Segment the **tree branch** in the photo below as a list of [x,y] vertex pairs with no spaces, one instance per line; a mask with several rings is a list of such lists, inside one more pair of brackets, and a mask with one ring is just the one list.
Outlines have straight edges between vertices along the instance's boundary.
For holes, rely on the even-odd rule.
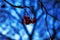
[[29,8],[31,7],[25,6],[16,6],[12,4],[5,0],[3,0],[11,6],[17,8]]

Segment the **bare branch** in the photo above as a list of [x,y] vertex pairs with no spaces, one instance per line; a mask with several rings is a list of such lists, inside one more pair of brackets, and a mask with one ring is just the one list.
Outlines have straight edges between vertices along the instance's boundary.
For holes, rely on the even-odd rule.
[[17,8],[29,8],[31,7],[25,6],[16,6],[12,4],[5,0],[3,0],[11,6]]

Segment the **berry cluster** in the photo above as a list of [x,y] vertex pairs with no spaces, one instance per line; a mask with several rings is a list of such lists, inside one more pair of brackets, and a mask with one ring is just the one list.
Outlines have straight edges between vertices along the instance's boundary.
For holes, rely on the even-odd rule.
[[34,22],[36,22],[36,18],[35,18],[32,20],[30,20],[30,17],[26,16],[24,16],[24,24],[36,23]]

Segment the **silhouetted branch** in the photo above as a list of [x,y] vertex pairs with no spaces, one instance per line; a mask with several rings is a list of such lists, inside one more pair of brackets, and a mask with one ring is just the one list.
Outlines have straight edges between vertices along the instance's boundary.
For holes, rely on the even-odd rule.
[[[54,32],[51,38],[51,40],[55,40],[53,39],[55,38],[57,33],[56,32],[55,25],[56,19],[54,19],[53,22],[53,32]],[[56,16],[56,15],[55,14],[55,16]]]
[[56,4],[60,3],[60,0],[55,0],[53,6],[54,8]]
[[40,2],[41,6],[42,7],[43,7],[48,15],[54,18],[54,19],[59,21],[60,23],[60,20],[56,17],[58,16],[54,16],[50,14],[49,14],[46,8],[43,4],[44,3]]
[[[46,21],[46,26],[48,26],[47,21],[46,20],[48,19],[46,19],[48,14],[49,16],[53,17],[54,20],[53,25],[54,28],[53,29],[54,35],[53,33],[52,37],[50,36],[50,40],[54,40],[55,36],[56,38],[56,33],[55,26],[54,25],[56,20],[60,22],[60,20],[56,17],[58,16],[54,16],[50,14],[49,14],[46,8],[42,3],[43,2],[40,2],[43,8],[44,8],[46,12],[46,16],[45,21]],[[49,33],[49,36],[50,34],[49,29],[47,27],[47,29]]]
[[17,8],[29,8],[31,7],[25,6],[16,6],[12,4],[5,0],[3,0],[11,6]]
[[54,16],[48,13],[49,16],[54,17],[52,18],[60,22],[60,20],[56,17],[58,16]]
[[[56,31],[53,27],[54,35],[51,37],[48,27],[47,19],[47,15],[51,16],[56,20],[60,21],[60,20],[56,19],[58,18],[49,14],[46,8],[42,3],[43,2],[40,2],[41,6],[45,9],[46,12],[46,16],[45,20],[47,28],[48,31],[50,36],[50,40],[53,40],[54,39],[56,34]],[[54,20],[54,22],[55,22],[55,21]],[[54,24],[53,25],[54,27]]]

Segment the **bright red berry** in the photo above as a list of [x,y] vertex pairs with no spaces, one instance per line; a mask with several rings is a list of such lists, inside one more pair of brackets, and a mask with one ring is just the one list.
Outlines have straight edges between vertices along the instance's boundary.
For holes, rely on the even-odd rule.
[[30,17],[26,16],[24,16],[24,24],[30,24],[31,22]]
[[35,23],[36,22],[36,18],[35,17],[32,21],[32,23]]

